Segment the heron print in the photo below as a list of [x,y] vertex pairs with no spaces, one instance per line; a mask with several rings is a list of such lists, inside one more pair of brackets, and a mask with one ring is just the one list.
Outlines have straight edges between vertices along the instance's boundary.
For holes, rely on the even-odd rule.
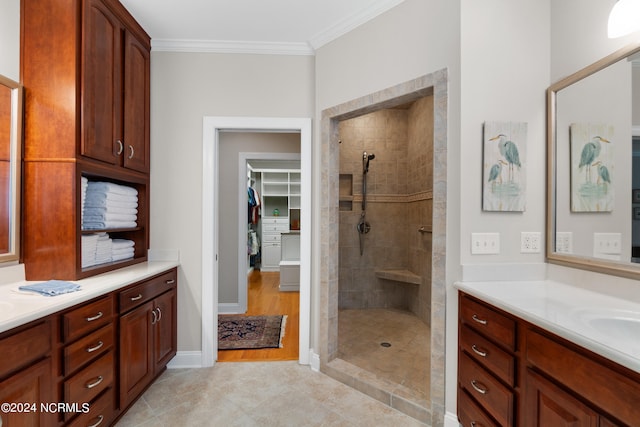
[[614,179],[614,161],[613,126],[609,125],[583,124],[571,124],[570,129],[571,153],[571,211],[576,212],[609,212],[613,210],[614,202],[614,187],[612,183]]
[[514,122],[488,122],[484,124],[483,183],[483,211],[507,211],[520,212],[525,210],[525,162],[527,131],[527,124]]

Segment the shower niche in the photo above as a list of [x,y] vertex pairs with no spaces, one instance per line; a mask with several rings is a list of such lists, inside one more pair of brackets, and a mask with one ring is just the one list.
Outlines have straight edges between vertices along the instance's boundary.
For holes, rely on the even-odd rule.
[[339,211],[353,211],[353,174],[339,174]]

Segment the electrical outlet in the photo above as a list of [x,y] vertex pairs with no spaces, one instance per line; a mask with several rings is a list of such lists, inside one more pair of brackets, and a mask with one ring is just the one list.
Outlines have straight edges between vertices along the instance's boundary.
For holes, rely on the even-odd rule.
[[569,254],[573,253],[573,232],[556,232],[556,241],[555,252]]
[[500,233],[472,233],[471,238],[471,245],[472,243],[471,252],[473,254],[500,254]]
[[521,253],[540,253],[541,249],[541,232],[521,232]]

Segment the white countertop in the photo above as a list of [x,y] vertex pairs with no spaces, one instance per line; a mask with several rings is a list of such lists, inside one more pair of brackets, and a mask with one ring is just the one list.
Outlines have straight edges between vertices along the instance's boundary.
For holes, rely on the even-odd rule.
[[75,292],[51,297],[44,296],[36,293],[19,291],[19,286],[29,283],[37,283],[43,281],[21,281],[0,285],[0,333],[37,319],[92,299],[161,273],[178,266],[178,262],[168,261],[150,261],[129,266],[111,272],[72,282],[80,285],[81,289]]
[[[536,281],[458,282],[454,284],[456,288],[522,319],[549,331],[628,368],[640,373],[640,297],[625,299],[606,294],[606,283],[601,292],[587,290],[571,285],[550,280]],[[618,321],[624,322],[625,326],[619,328]]]

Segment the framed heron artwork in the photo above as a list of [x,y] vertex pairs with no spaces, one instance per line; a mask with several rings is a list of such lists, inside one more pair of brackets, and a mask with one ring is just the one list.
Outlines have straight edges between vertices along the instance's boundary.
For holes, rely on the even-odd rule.
[[613,181],[615,177],[614,170],[614,125],[583,123],[575,123],[570,125],[571,179],[571,212],[611,212],[614,207],[614,188]]
[[527,122],[485,122],[483,132],[483,211],[521,212],[525,211],[526,197],[526,158]]

